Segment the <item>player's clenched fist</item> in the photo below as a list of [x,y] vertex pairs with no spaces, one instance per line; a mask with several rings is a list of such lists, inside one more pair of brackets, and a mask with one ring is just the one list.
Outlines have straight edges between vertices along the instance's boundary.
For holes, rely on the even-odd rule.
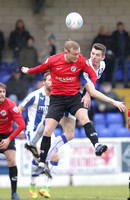
[[22,67],[21,70],[23,73],[28,73],[29,68],[27,67]]

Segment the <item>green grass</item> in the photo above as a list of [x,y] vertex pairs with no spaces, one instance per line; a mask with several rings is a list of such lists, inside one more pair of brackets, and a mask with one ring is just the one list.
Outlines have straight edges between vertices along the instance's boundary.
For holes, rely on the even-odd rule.
[[[125,200],[127,199],[129,195],[128,186],[71,186],[67,187],[52,187],[51,190],[51,196],[50,200],[81,200],[79,199],[84,200]],[[0,188],[0,200],[10,200],[10,189],[8,188]],[[18,188],[18,193],[20,197],[24,200],[30,200],[31,198],[30,196],[29,198],[28,188]],[[45,198],[39,195],[39,196],[37,199],[37,200],[41,200]]]

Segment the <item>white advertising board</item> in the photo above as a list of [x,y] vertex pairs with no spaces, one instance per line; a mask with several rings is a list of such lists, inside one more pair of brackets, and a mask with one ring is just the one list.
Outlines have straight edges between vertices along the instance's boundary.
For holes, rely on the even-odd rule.
[[85,142],[88,141],[85,139],[80,140],[74,140],[71,142],[65,145],[61,148],[60,153],[60,160],[58,169],[58,173],[65,174],[63,173],[76,174],[80,174],[99,173],[108,173],[119,172],[120,170],[119,160],[120,156],[120,143],[107,143],[108,147],[108,150],[102,156],[98,157],[95,154],[95,152],[93,146],[89,143],[91,142]]

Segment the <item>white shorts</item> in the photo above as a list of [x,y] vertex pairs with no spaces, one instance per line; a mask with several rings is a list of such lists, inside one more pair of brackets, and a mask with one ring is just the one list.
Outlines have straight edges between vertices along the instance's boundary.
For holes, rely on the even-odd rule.
[[[29,127],[27,131],[26,129],[25,135],[26,133],[26,137],[28,141],[28,142],[32,142],[33,141],[34,142],[36,137],[37,138],[38,137],[39,139],[39,134],[41,136],[37,143],[35,143],[37,146],[38,147],[40,147],[41,143],[44,130],[44,126],[43,123],[40,123],[38,126],[38,127],[35,131],[31,130],[31,127],[29,131]],[[55,134],[53,132],[51,138],[51,144],[53,140],[55,138]]]
[[69,112],[67,111],[65,111],[64,116],[68,118],[76,120],[76,117]]
[[[33,128],[31,127],[27,127],[27,130],[25,132],[26,137],[28,142],[30,142],[34,140],[36,140],[34,139],[38,136],[36,135],[41,135],[42,136],[43,135],[44,127],[43,123],[40,123],[35,131],[31,129]],[[41,143],[41,139],[42,137],[38,140],[37,144]],[[38,137],[39,139],[39,136]]]

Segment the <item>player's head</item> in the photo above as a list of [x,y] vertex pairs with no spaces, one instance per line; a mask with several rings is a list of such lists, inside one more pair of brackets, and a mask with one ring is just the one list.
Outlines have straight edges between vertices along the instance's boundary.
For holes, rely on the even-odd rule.
[[51,90],[51,82],[52,84],[50,72],[46,72],[44,75],[43,80],[43,84],[46,90],[50,92]]
[[77,60],[79,57],[80,51],[80,47],[78,43],[74,41],[69,40],[71,41],[66,41],[65,44],[64,48],[65,52],[65,60],[68,62],[77,62]]
[[33,47],[34,43],[34,39],[33,36],[29,36],[26,41],[26,46],[29,47]]
[[123,21],[122,23],[121,21],[117,23],[117,29],[121,34],[124,30],[124,26]]
[[102,59],[103,61],[105,59],[106,49],[106,48],[103,44],[99,43],[95,43],[95,45],[94,43],[92,47],[91,54],[90,55],[93,66],[99,66]]
[[4,84],[0,82],[0,104],[4,102],[6,94],[6,85],[4,85]]
[[21,30],[25,30],[25,25],[23,20],[22,19],[18,19],[16,22],[15,27],[16,32],[17,31]]

